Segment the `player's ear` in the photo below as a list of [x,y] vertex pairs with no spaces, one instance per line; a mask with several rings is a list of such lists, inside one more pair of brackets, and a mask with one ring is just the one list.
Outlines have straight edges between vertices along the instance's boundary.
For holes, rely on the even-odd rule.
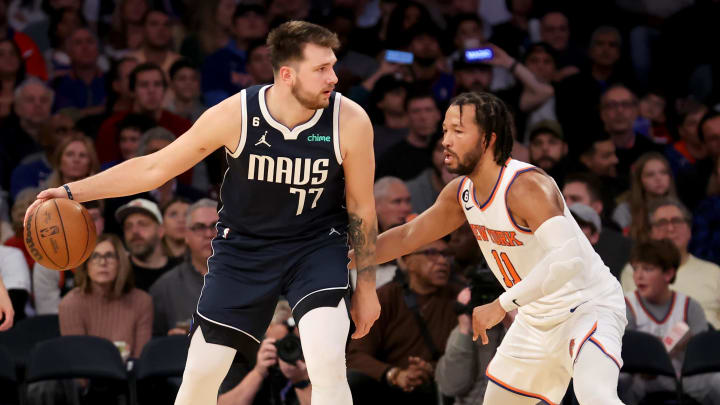
[[289,66],[285,65],[280,68],[278,72],[278,76],[285,84],[292,85],[294,80],[295,74],[294,69],[293,69]]

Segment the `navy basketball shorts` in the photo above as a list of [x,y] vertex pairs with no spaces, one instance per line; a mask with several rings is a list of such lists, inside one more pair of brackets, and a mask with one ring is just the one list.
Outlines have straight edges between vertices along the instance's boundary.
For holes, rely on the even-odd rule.
[[234,232],[218,223],[218,235],[212,242],[213,253],[208,262],[208,271],[193,320],[192,334],[199,325],[207,342],[232,347],[244,354],[256,350],[273,316],[276,305],[281,295],[289,301],[296,325],[305,313],[319,307],[336,307],[345,296],[349,287],[348,268],[348,247],[346,234],[335,231],[321,233],[311,238],[293,238],[290,234],[287,240],[274,240],[252,239]]

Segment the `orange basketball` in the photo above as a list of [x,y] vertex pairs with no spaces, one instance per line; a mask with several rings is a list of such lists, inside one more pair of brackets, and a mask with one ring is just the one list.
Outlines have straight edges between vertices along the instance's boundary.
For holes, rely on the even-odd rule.
[[96,239],[96,230],[91,217],[87,210],[79,203],[68,199],[50,199],[39,205],[28,217],[24,231],[24,240],[26,248],[35,261],[48,268],[61,271],[77,267],[89,257],[95,247]]

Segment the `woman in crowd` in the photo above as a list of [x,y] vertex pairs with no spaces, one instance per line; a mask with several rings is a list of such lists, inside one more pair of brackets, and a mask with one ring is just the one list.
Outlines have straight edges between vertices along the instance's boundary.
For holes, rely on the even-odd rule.
[[654,199],[666,197],[677,197],[675,185],[670,166],[666,158],[658,152],[649,152],[641,156],[635,163],[631,173],[631,187],[629,192],[626,196],[627,200],[619,204],[613,213],[612,218],[634,240],[640,240],[645,239],[648,228],[649,230],[647,206]]
[[187,250],[187,246],[185,241],[186,223],[186,215],[190,202],[181,197],[175,197],[162,207],[163,223],[165,230],[165,234],[163,238],[163,244],[167,254],[171,258],[182,258]]
[[148,294],[134,287],[131,265],[128,253],[117,236],[109,234],[100,235],[94,250],[90,257],[75,273],[76,287],[61,300],[58,313],[61,335],[88,335],[101,337],[115,342],[127,356],[137,358],[151,337],[153,312],[152,299]]
[[58,187],[64,184],[84,178],[99,172],[99,162],[91,139],[82,135],[75,134],[65,138],[58,146],[51,162],[53,171],[48,178],[44,187]]
[[12,39],[7,38],[0,41],[0,118],[6,117],[11,112],[15,88],[19,84],[25,79],[25,69],[20,50]]
[[112,16],[112,22],[105,49],[105,53],[110,57],[114,59],[119,59],[138,49],[142,45],[144,37],[143,28],[143,23],[145,15],[149,9],[148,0],[121,0],[116,3],[115,10]]

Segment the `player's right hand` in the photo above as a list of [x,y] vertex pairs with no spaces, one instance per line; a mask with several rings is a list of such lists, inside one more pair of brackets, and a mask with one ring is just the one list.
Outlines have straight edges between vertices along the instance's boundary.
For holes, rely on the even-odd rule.
[[272,338],[265,338],[262,342],[258,351],[256,364],[254,368],[263,378],[267,377],[269,373],[268,369],[277,363],[277,349],[275,345],[276,339]]
[[379,318],[381,309],[375,288],[362,288],[359,286],[353,295],[351,305],[350,313],[356,329],[352,336],[353,339],[358,339],[364,337],[370,330],[375,321]]
[[63,187],[55,187],[57,188],[52,188],[41,191],[37,196],[35,201],[30,205],[26,211],[23,222],[23,224],[27,223],[28,217],[37,207],[39,205],[45,201],[55,198],[68,198],[67,193]]
[[13,324],[14,320],[14,310],[10,299],[7,293],[0,283],[0,285],[0,304],[0,317],[4,318],[0,325],[0,332],[5,331],[11,328]]

